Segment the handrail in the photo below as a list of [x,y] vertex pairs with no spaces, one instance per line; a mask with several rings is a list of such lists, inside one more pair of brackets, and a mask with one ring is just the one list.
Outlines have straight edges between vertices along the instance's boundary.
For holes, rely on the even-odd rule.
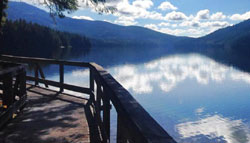
[[[37,81],[35,83],[43,83],[54,86],[60,87],[61,91],[64,89],[68,89],[74,91],[85,93],[91,95],[89,100],[93,106],[93,111],[100,129],[103,142],[110,142],[110,114],[111,104],[113,104],[116,110],[117,114],[117,142],[121,143],[125,142],[166,143],[175,143],[174,139],[160,126],[140,104],[135,100],[131,94],[104,69],[101,66],[94,63],[87,63],[68,61],[56,60],[39,58],[17,57],[18,56],[1,55],[0,59],[5,60],[16,62],[26,63],[30,63],[38,65],[42,63],[51,64],[55,64],[59,65],[60,82],[46,80],[44,75],[44,78],[38,78],[39,67],[35,68],[35,77],[27,76],[27,80]],[[82,87],[65,84],[63,80],[64,68],[62,68],[66,65],[84,67],[89,68],[90,72],[90,83],[89,87]],[[42,72],[41,68],[39,72]]]
[[[34,67],[35,65],[35,70],[34,68],[35,73],[34,77],[28,76],[27,75],[27,80],[34,81],[35,81],[35,85],[38,85],[38,83],[43,83],[47,88],[49,84],[50,85],[57,87],[59,87],[61,92],[64,90],[62,89],[67,89],[72,90],[78,92],[83,92],[89,94],[90,92],[90,90],[86,88],[78,86],[66,84],[64,82],[64,66],[70,66],[83,67],[87,68],[90,66],[89,63],[81,62],[70,61],[60,60],[51,59],[41,58],[27,57],[23,57],[8,55],[0,55],[0,59],[2,60],[14,62],[18,63],[33,64]],[[60,82],[59,82],[48,80],[45,79],[45,76],[40,66],[40,64],[45,64],[52,65],[50,64],[59,65]],[[39,77],[39,72],[41,76],[41,78],[39,78]]]
[[28,57],[23,57],[8,55],[0,55],[0,59],[3,60],[16,62],[21,63],[29,63],[27,64],[35,63],[52,64],[61,64],[71,66],[85,67],[89,67],[89,63],[82,62],[70,61],[61,60],[51,59],[42,58]]
[[94,63],[90,63],[92,69],[98,76],[96,80],[98,82],[103,86],[103,88],[109,91],[108,97],[112,102],[118,114],[118,129],[117,133],[119,142],[125,142],[129,141],[136,142],[145,142],[155,143],[153,142],[162,143],[172,143],[176,142],[173,139],[149,114],[133,97],[124,87],[120,84],[105,70],[100,66]]
[[0,62],[1,65],[3,66],[0,72],[0,82],[1,80],[0,86],[1,84],[0,89],[2,90],[2,94],[0,96],[1,103],[0,110],[0,128],[12,118],[13,114],[14,114],[25,104],[26,100],[26,81],[25,77],[26,74],[25,69],[23,65],[13,64],[15,63]]

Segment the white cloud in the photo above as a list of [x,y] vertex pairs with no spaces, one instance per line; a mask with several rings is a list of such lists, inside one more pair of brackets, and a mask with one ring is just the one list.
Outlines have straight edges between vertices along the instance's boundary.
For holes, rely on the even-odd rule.
[[153,7],[153,2],[150,0],[135,0],[132,4],[133,6],[142,8],[147,9],[149,9],[152,5]]
[[[151,9],[154,4],[152,0],[136,0],[132,1],[126,0],[119,0],[117,1],[109,0],[107,5],[112,5],[118,9],[114,14],[117,18],[114,23],[123,25],[127,26],[128,25],[134,25],[138,24],[137,19],[145,19],[156,20],[160,21],[159,24],[153,24],[147,23],[143,26],[163,33],[178,35],[176,36],[183,36],[198,37],[212,32],[220,28],[227,27],[225,26],[231,25],[226,21],[221,21],[227,17],[221,12],[216,12],[210,15],[209,9],[199,10],[195,16],[191,14],[189,16],[182,12],[173,11],[166,14],[167,15],[162,15],[162,13],[155,11]],[[158,9],[165,10],[176,10],[177,8],[169,2],[165,1],[158,6]]]
[[170,23],[162,22],[157,25],[159,26],[170,26]]
[[171,26],[175,28],[179,25],[176,24],[172,24]]
[[231,16],[230,17],[231,20],[237,20],[235,21],[244,20],[250,19],[250,11],[249,11],[243,14],[235,14]]
[[201,27],[206,27],[217,28],[221,28],[231,25],[226,21],[208,21],[210,22],[206,22],[200,23]]
[[222,20],[226,18],[226,17],[222,12],[218,12],[211,15],[211,20]]
[[[234,20],[244,20],[250,18],[250,11],[243,14],[235,14],[231,16],[227,16],[220,12],[210,13],[209,9],[200,10],[196,14],[186,15],[186,13],[174,11],[178,9],[178,8],[169,2],[167,1],[162,2],[159,6],[155,8],[153,0],[132,0],[134,1],[126,0],[107,0],[106,6],[111,6],[115,7],[118,11],[115,11],[113,15],[118,18],[112,23],[120,24],[125,26],[130,25],[140,25],[138,19],[142,19],[153,20],[153,23],[158,22],[154,27],[149,27],[150,23],[143,24],[149,28],[158,31],[169,34],[173,34],[179,36],[183,36],[198,37],[212,32],[218,29],[231,25],[229,19]],[[79,0],[81,8],[86,8],[88,7],[94,9],[94,6],[87,6],[88,0]],[[75,16],[71,18],[81,19],[94,20],[94,19],[88,16]],[[167,13],[163,15],[163,12],[159,12],[154,9],[158,9],[165,10],[174,10]],[[101,5],[97,7],[104,7]],[[189,33],[190,31],[195,33]],[[27,0],[25,1],[31,1]]]
[[123,25],[127,26],[132,25],[136,25],[137,23],[133,17],[132,17],[120,16],[122,17],[117,17],[119,18],[115,20],[114,23]]
[[166,1],[164,2],[162,2],[158,7],[158,9],[160,9],[164,11],[165,10],[175,10],[179,9],[170,3],[171,2]]
[[179,26],[184,27],[190,26],[193,27],[200,27],[200,25],[201,25],[199,21],[195,20],[191,21],[185,21],[179,24]]
[[157,25],[153,24],[148,24],[144,25],[144,27],[155,30],[157,31],[158,29]]
[[155,12],[157,11],[153,11],[151,12],[147,12],[147,13],[144,18],[146,18],[147,20],[147,18],[155,20],[163,20],[164,19],[161,13]]
[[172,11],[174,12],[167,13],[165,17],[165,20],[173,20],[177,21],[184,20],[188,18],[184,13],[180,12]]
[[[206,32],[202,29],[194,28],[182,29],[177,27],[179,26],[176,24],[165,23],[161,23],[157,25],[155,24],[148,24],[144,25],[144,27],[163,33],[173,35],[179,36],[183,36],[198,37],[205,33]],[[169,26],[173,27],[175,29],[170,28]]]
[[115,8],[116,6],[117,10],[114,14],[115,16],[120,17],[133,17],[135,19],[141,18],[142,19],[163,19],[163,18],[162,14],[155,11],[150,11],[148,10],[153,4],[151,0],[137,0],[132,3],[132,4],[127,0],[123,0],[118,3],[116,3]]
[[200,20],[209,19],[209,15],[210,11],[207,9],[203,10],[201,10],[197,13],[196,18]]
[[162,28],[157,31],[159,31],[166,34],[175,35],[180,35],[186,32],[186,30],[182,29],[176,29],[166,28]]
[[204,22],[200,22],[196,20],[192,20],[194,21],[185,21],[179,24],[179,26],[186,27],[186,26],[197,27],[221,27],[219,28],[225,27],[231,25],[226,21],[212,21]]
[[82,19],[87,20],[94,21],[94,19],[88,16],[74,16],[71,18],[78,19]]
[[230,25],[229,24],[229,23],[225,21],[212,21],[214,22],[210,22],[210,25],[214,27],[217,27],[222,28]]

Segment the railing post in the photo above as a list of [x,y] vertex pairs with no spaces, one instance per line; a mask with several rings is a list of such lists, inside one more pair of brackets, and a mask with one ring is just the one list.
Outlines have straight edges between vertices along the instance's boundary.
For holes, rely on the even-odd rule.
[[26,94],[26,71],[24,68],[21,73],[19,79],[20,77],[20,95],[23,96]]
[[96,117],[98,123],[100,127],[101,135],[102,135],[103,143],[105,143],[109,142],[105,128],[105,127],[101,118],[101,101],[103,94],[100,81],[101,80],[97,79],[97,92],[95,105]]
[[[20,79],[21,77],[20,76],[22,75],[18,74],[17,73],[16,78],[14,85],[14,88],[13,93],[14,91],[14,96],[17,96],[15,95],[19,96],[20,92],[19,92],[18,88],[20,84]],[[21,72],[20,71],[20,73],[21,73]]]
[[13,74],[10,73],[6,74],[3,78],[3,106],[4,108],[8,108],[14,101],[14,97],[13,86],[13,80],[12,75]]
[[[40,71],[41,78],[45,80],[45,76],[42,69],[38,63],[37,65],[39,73]],[[45,83],[45,87],[49,88],[48,87],[48,84]]]
[[35,85],[36,87],[39,83],[38,80],[39,76],[38,69],[38,64],[35,64]]
[[63,92],[64,90],[63,86],[64,82],[64,65],[62,64],[59,65],[60,79],[60,92]]
[[122,119],[121,115],[118,113],[117,114],[117,143],[126,143],[125,135]]
[[94,97],[94,75],[93,70],[90,66],[89,71],[90,77],[89,82],[90,80],[89,87],[91,92],[90,97],[90,101],[91,99],[94,103],[95,98]]
[[104,106],[103,113],[103,122],[104,126],[107,136],[108,140],[110,140],[110,108],[111,110],[110,100],[107,94],[108,94],[105,88],[103,86],[103,108]]
[[97,111],[98,114],[100,114],[101,104],[101,97],[102,91],[101,90],[101,86],[98,82],[97,84],[97,89],[96,102],[96,106],[98,110]]

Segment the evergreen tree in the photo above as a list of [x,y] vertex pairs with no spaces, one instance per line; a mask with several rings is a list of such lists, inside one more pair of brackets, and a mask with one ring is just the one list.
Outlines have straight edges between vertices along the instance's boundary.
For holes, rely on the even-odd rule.
[[86,53],[90,50],[91,46],[90,41],[86,37],[75,34],[64,32],[57,31],[43,26],[37,25],[39,24],[28,23],[24,20],[18,20],[13,22],[7,20],[5,25],[3,28],[3,34],[0,38],[0,40],[2,47],[0,50],[1,53],[6,54],[21,56],[43,57],[44,58],[69,58],[73,56],[78,56]]

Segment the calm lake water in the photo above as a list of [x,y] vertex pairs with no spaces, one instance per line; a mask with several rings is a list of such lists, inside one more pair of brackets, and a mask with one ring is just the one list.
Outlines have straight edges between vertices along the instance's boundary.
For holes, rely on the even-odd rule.
[[[134,54],[131,57],[131,52],[124,50],[115,52],[107,50],[104,52],[94,52],[74,60],[87,61],[94,61],[103,66],[121,83],[150,114],[177,142],[193,142],[206,143],[211,142],[246,143],[250,143],[250,74],[239,70],[233,67],[221,64],[210,58],[197,54],[170,54],[166,55],[162,54],[161,50],[155,53],[140,53],[141,57]],[[83,69],[78,69],[68,68],[65,77],[65,81],[77,85],[81,85],[88,86],[88,71]],[[52,73],[49,78],[59,80],[58,75]],[[112,116],[112,125],[114,126],[116,119],[113,111]],[[45,70],[48,74],[54,67],[50,67]],[[114,132],[115,128],[112,128]]]

